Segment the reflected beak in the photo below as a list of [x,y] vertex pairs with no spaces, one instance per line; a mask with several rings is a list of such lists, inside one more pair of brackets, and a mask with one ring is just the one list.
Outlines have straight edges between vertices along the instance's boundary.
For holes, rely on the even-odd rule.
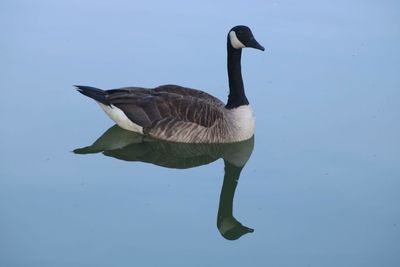
[[247,46],[248,47],[254,48],[259,50],[263,51],[266,49],[261,45],[253,38],[249,41],[249,42]]

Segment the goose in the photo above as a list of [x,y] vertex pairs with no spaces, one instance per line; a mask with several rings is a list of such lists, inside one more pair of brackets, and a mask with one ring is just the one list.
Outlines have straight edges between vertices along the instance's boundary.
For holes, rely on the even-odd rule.
[[174,85],[163,85],[152,89],[140,87],[129,87],[107,90],[103,90],[88,86],[76,85],[77,90],[84,95],[94,99],[111,119],[121,128],[154,138],[173,142],[192,143],[231,143],[243,141],[249,139],[254,135],[255,123],[253,112],[245,94],[241,70],[241,59],[242,49],[247,47],[264,51],[264,47],[257,42],[248,26],[238,25],[229,30],[227,38],[227,63],[229,83],[229,92],[228,99],[226,104],[214,96],[200,90]]

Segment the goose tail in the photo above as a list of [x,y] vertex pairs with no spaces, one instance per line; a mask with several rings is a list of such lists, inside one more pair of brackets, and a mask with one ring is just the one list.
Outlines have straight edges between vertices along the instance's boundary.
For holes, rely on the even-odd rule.
[[75,85],[77,91],[84,95],[89,97],[103,104],[108,105],[109,105],[108,101],[107,100],[108,93],[106,91],[93,87],[87,86]]

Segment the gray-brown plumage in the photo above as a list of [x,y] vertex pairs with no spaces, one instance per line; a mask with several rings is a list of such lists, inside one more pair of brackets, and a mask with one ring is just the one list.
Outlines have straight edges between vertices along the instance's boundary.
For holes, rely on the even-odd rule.
[[228,38],[228,70],[230,94],[226,105],[218,99],[202,91],[175,85],[165,85],[152,89],[137,87],[131,87],[108,90],[103,90],[86,86],[76,86],[79,92],[96,100],[107,114],[122,128],[133,131],[156,138],[170,141],[190,143],[226,143],[247,140],[253,136],[255,124],[253,114],[244,92],[240,63],[242,47],[251,47],[263,50],[265,49],[256,42],[249,28],[245,26],[236,26],[229,31]]
[[227,128],[226,121],[227,119],[224,113],[224,103],[218,99],[204,92],[197,90],[174,85],[166,85],[151,89],[135,87],[108,90],[104,91],[99,89],[83,86],[77,86],[81,93],[88,95],[105,106],[113,106],[122,110],[131,121],[143,128],[143,134],[157,138],[172,141],[181,141],[189,143],[215,143],[224,138],[226,139]]

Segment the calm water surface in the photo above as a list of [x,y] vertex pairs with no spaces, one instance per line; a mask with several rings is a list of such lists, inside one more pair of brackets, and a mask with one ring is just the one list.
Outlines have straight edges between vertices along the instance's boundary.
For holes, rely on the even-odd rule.
[[[255,1],[251,4],[243,1],[160,2],[112,1],[21,1],[0,2],[1,50],[0,70],[2,99],[0,109],[1,126],[0,183],[0,266],[400,266],[400,261],[400,104],[400,5],[393,1]],[[257,126],[255,138],[235,145],[193,145],[173,144],[143,138],[115,127],[94,102],[77,93],[72,84],[91,85],[106,89],[132,85],[150,87],[171,83],[202,89],[224,100],[227,95],[226,58],[226,35],[229,28],[238,24],[248,24],[266,51],[244,50],[242,61],[243,75],[248,97],[256,114]]]

